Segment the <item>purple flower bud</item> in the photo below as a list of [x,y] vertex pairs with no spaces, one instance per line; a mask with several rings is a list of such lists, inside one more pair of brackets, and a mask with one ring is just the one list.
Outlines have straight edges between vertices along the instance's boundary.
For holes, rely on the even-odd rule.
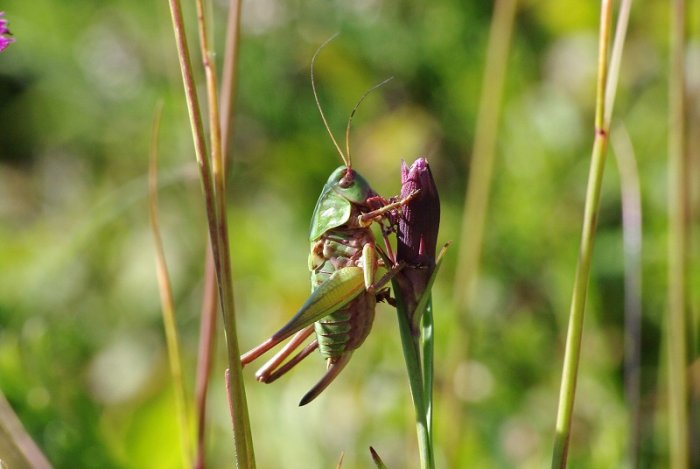
[[401,198],[407,197],[412,193],[419,191],[417,195],[404,207],[402,216],[399,223],[398,244],[398,260],[402,260],[413,266],[434,266],[435,262],[437,239],[440,217],[440,202],[436,186],[426,158],[418,158],[409,169],[404,160],[402,164],[402,185]]
[[415,326],[420,318],[414,317],[416,307],[427,286],[435,268],[437,239],[440,219],[440,203],[437,189],[427,160],[419,157],[410,168],[402,161],[402,186],[401,197],[404,198],[417,191],[417,195],[404,206],[402,215],[399,222],[397,252],[397,261],[407,264],[397,276],[397,280],[409,314],[411,318],[411,323]]
[[10,37],[5,37],[8,35],[12,35],[7,27],[7,20],[3,18],[4,12],[0,11],[0,52],[4,51],[11,43],[15,42],[15,39]]

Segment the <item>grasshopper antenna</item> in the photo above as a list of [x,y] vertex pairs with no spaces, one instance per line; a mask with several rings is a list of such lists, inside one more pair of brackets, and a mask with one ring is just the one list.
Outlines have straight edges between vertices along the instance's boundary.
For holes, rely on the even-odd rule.
[[314,70],[317,57],[323,48],[338,36],[338,33],[336,33],[319,46],[314,55],[311,62],[311,83],[314,96],[318,109],[325,127],[333,143],[340,155],[347,168],[351,169],[351,163],[349,155],[345,155],[333,134],[331,130],[321,106],[318,96],[315,84]]
[[346,129],[346,133],[345,137],[346,143],[346,153],[349,161],[350,159],[350,135],[351,123],[354,116],[356,112],[360,105],[367,96],[373,91],[379,88],[387,83],[395,77],[389,77],[371,88],[363,94],[354,107],[350,115]]

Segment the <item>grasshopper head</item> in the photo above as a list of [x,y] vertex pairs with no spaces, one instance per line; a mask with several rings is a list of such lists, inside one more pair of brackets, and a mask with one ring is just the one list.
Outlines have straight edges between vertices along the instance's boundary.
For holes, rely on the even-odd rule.
[[372,189],[366,179],[351,168],[344,166],[340,166],[332,173],[325,185],[332,187],[334,191],[345,199],[354,204],[364,205],[367,199],[377,195]]

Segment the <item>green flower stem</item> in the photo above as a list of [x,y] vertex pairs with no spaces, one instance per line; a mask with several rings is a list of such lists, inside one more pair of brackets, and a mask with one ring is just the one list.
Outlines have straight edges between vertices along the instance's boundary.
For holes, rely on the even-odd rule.
[[428,422],[428,412],[429,408],[426,404],[425,386],[418,343],[412,332],[410,322],[405,303],[397,283],[393,280],[394,291],[396,296],[397,313],[402,346],[416,418],[416,425],[421,466],[422,469],[435,469],[430,428]]
[[425,407],[425,412],[427,429],[432,447],[432,439],[433,435],[432,430],[433,398],[434,372],[434,324],[432,306],[432,300],[431,297],[428,301],[426,308],[421,320],[422,324],[421,341],[421,349],[423,376],[423,392]]

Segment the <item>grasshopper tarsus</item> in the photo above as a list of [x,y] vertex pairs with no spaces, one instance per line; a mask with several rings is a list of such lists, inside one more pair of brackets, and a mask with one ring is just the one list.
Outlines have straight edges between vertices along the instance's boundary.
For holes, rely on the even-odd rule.
[[384,288],[376,293],[376,300],[379,304],[381,302],[385,302],[388,304],[393,307],[396,307],[396,304],[395,299],[390,296],[390,289],[388,288]]

